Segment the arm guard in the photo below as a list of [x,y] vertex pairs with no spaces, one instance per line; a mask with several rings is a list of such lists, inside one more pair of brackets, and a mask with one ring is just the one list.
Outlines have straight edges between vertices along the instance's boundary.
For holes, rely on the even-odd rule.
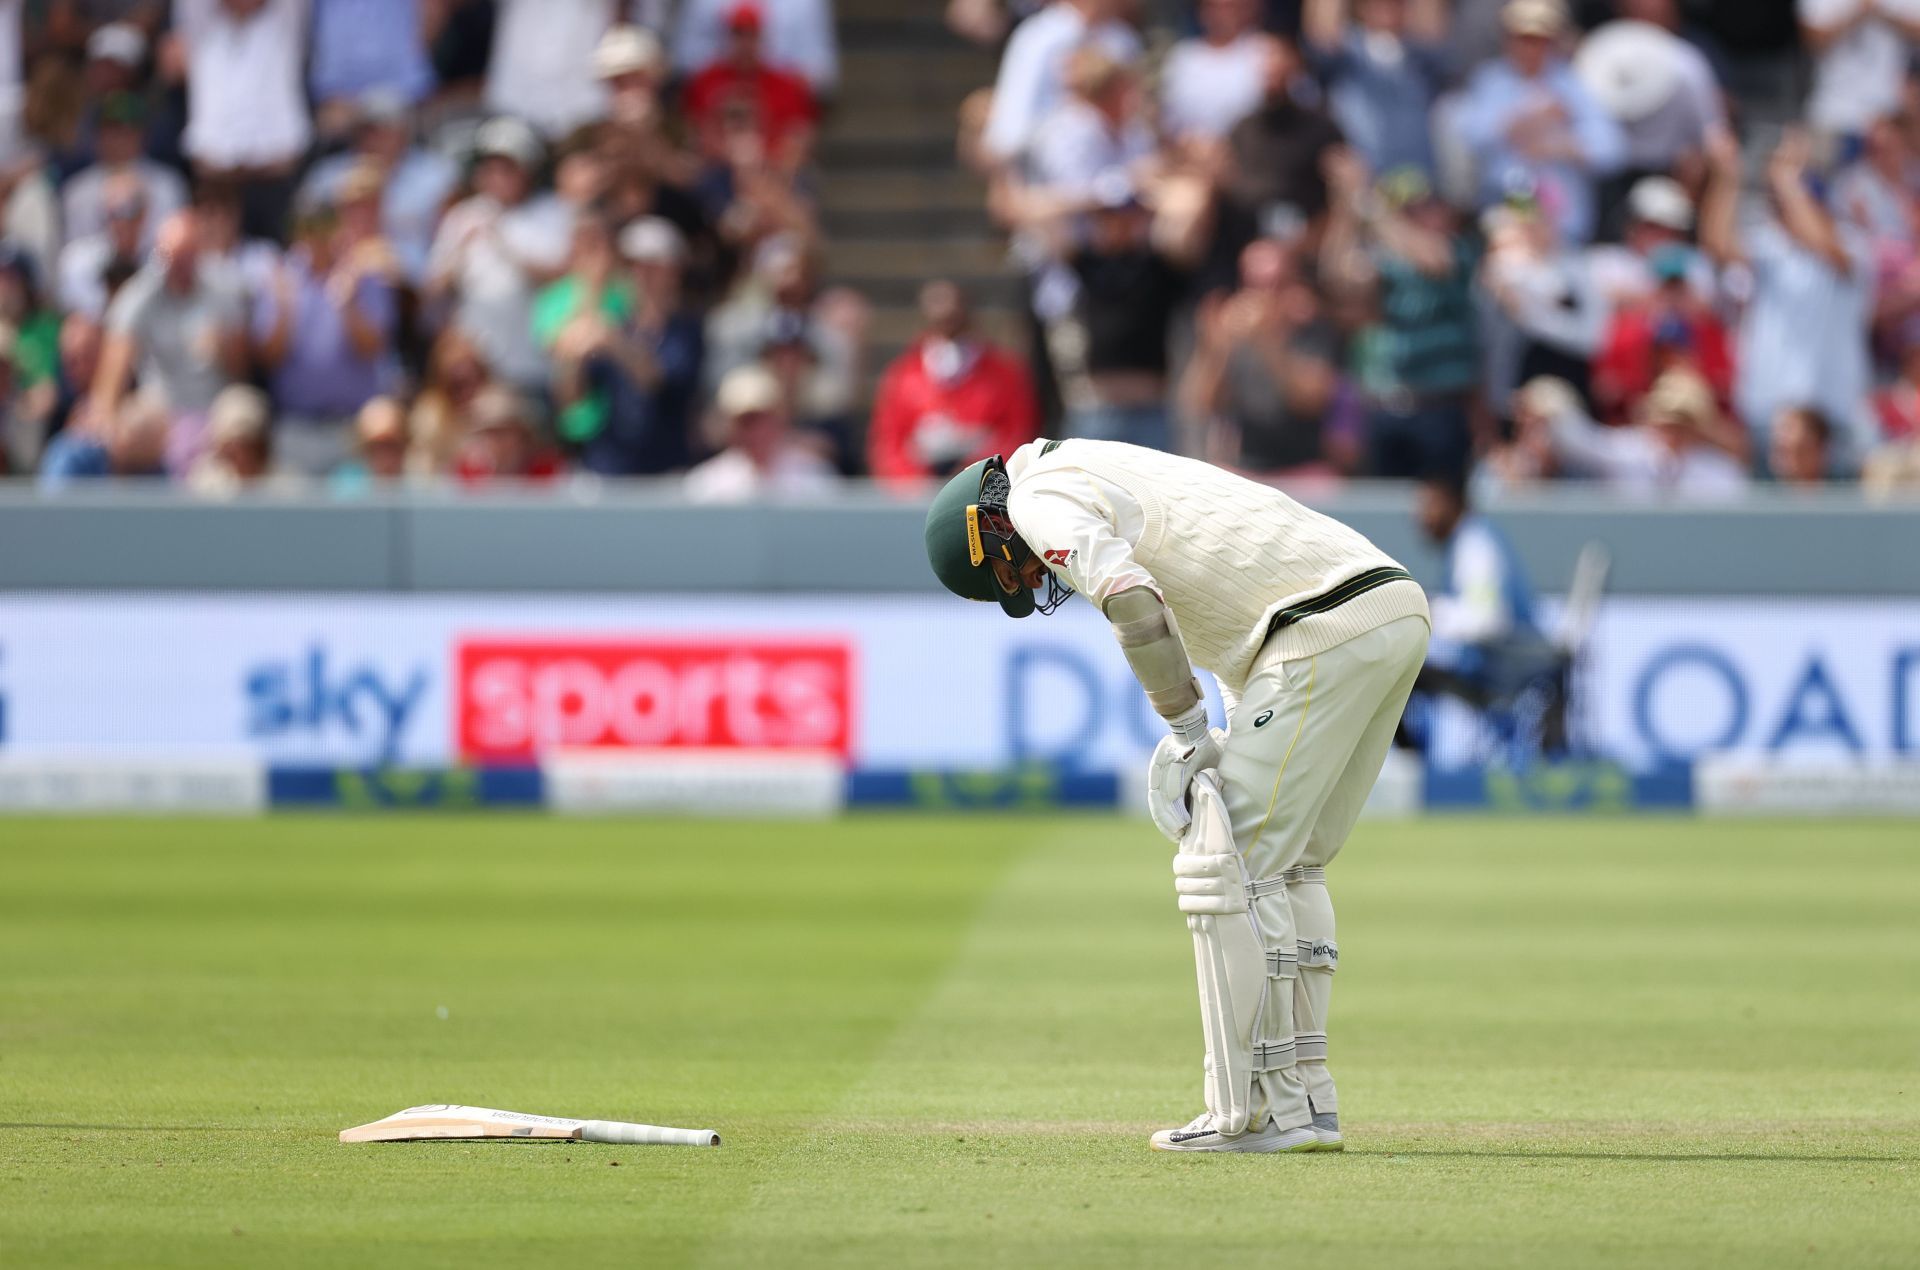
[[1161,598],[1146,588],[1136,586],[1111,597],[1104,606],[1121,648],[1156,712],[1182,737],[1191,740],[1205,735],[1208,722],[1204,698],[1182,641]]

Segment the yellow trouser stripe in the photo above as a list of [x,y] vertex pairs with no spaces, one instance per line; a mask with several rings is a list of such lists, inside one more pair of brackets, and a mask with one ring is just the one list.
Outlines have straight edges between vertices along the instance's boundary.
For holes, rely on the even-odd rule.
[[1276,776],[1268,807],[1260,825],[1250,841],[1239,846],[1243,855],[1263,835],[1277,805],[1278,794],[1292,755],[1304,730],[1304,726],[1311,706],[1315,681],[1317,677],[1317,656],[1310,663],[1309,681],[1306,690],[1300,719]]

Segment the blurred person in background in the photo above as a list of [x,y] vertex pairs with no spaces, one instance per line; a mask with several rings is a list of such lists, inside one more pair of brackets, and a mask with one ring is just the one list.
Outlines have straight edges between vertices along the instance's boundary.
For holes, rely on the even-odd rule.
[[1263,36],[1263,97],[1260,107],[1234,127],[1229,136],[1231,161],[1224,174],[1222,246],[1236,252],[1254,237],[1288,237],[1316,226],[1326,209],[1328,195],[1323,169],[1327,154],[1342,143],[1341,131],[1326,113],[1311,103],[1312,86],[1296,47],[1277,36]]
[[240,191],[220,183],[203,183],[194,190],[194,217],[199,233],[201,267],[214,285],[242,298],[248,312],[261,297],[269,295],[285,254],[275,242],[243,233]]
[[87,406],[91,397],[104,341],[104,330],[99,320],[80,314],[69,314],[60,326],[54,397],[43,425],[43,438],[48,441],[70,427],[85,428],[92,426]]
[[0,239],[0,322],[12,328],[16,339],[10,359],[18,372],[17,384],[21,390],[32,393],[50,385],[57,374],[60,314],[44,295],[31,258],[11,244]]
[[1872,428],[1867,405],[1873,381],[1868,337],[1875,267],[1865,236],[1826,207],[1824,185],[1809,173],[1812,143],[1805,132],[1795,129],[1787,131],[1768,163],[1765,184],[1772,213],[1743,232],[1740,223],[1740,158],[1730,136],[1715,143],[1712,178],[1703,202],[1701,244],[1724,267],[1742,266],[1751,276],[1751,293],[1738,330],[1736,406],[1763,456],[1771,450],[1765,434],[1782,409],[1807,405],[1820,411],[1842,434],[1835,442],[1844,462],[1856,463],[1870,446]]
[[1668,371],[1685,366],[1705,379],[1722,409],[1731,409],[1735,375],[1731,334],[1714,309],[1700,299],[1691,282],[1696,254],[1684,246],[1671,244],[1656,251],[1651,262],[1657,285],[1651,293],[1617,307],[1603,336],[1593,367],[1590,388],[1596,414],[1605,421],[1615,423],[1630,420],[1655,382]]
[[[130,181],[141,190],[152,226],[188,204],[188,188],[177,172],[144,156],[143,147],[146,110],[140,98],[123,92],[107,99],[100,107],[95,162],[75,173],[63,186],[61,198],[67,241],[99,235],[107,229],[110,191],[117,197]],[[142,246],[151,246],[150,237]]]
[[360,104],[370,93],[391,97],[410,107],[427,99],[435,87],[435,77],[426,43],[426,29],[420,0],[309,0],[313,9],[307,80],[321,132],[330,138],[345,135],[361,117]]
[[[1480,709],[1513,692],[1550,665],[1553,650],[1537,625],[1535,593],[1511,541],[1494,523],[1474,510],[1463,473],[1442,473],[1422,479],[1417,490],[1416,517],[1423,536],[1443,555],[1442,582],[1430,595],[1432,633],[1426,661],[1415,684],[1415,699],[1452,696]],[[1417,706],[1409,723],[1417,726],[1423,711]]]
[[44,426],[42,421],[29,416],[19,384],[20,376],[14,360],[17,349],[17,335],[10,325],[0,323],[0,476],[32,472],[40,456],[44,442]]
[[1241,255],[1241,285],[1234,293],[1208,296],[1197,314],[1198,341],[1179,384],[1180,409],[1189,421],[1211,423],[1209,442],[1198,449],[1202,456],[1227,466],[1270,475],[1329,473],[1358,466],[1350,437],[1344,448],[1330,426],[1338,385],[1336,333],[1321,315],[1318,298],[1299,276],[1296,249],[1264,238],[1248,246]]
[[871,308],[861,296],[846,288],[820,289],[818,278],[818,257],[811,242],[796,234],[781,233],[765,239],[754,253],[753,264],[730,297],[707,316],[706,381],[711,388],[737,366],[756,364],[769,333],[781,328],[803,330],[816,362],[809,382],[810,412],[823,417],[851,416],[864,376]]
[[383,488],[395,487],[407,480],[410,439],[406,406],[397,398],[379,395],[362,406],[355,419],[353,456],[334,470],[328,484],[329,492],[341,498],[361,497]]
[[70,238],[59,259],[59,301],[66,310],[102,318],[114,293],[145,264],[148,252],[151,222],[143,186],[135,175],[122,173],[117,178],[103,182],[101,190],[102,229],[98,233]]
[[1042,123],[1065,98],[1067,57],[1078,48],[1091,45],[1123,64],[1138,60],[1143,49],[1138,34],[1122,18],[1122,0],[1053,0],[1016,26],[1002,56],[991,99],[991,107],[980,142],[983,155],[992,165],[1015,165],[1023,161]]
[[169,460],[175,472],[184,472],[198,456],[206,413],[222,388],[245,377],[249,369],[245,300],[202,268],[202,236],[196,212],[184,210],[161,225],[152,258],[116,295],[106,314],[107,339],[95,385],[95,417],[114,419],[137,378],[142,394],[165,405],[174,418]]
[[908,491],[944,479],[977,460],[993,454],[1009,454],[1038,435],[1038,411],[1032,383],[1020,360],[978,335],[966,293],[956,283],[941,278],[921,287],[918,303],[922,326],[919,336],[883,373],[876,393],[868,437],[868,469],[876,479]]
[[1609,313],[1589,253],[1555,234],[1552,222],[1536,201],[1515,199],[1490,210],[1482,217],[1487,244],[1478,279],[1483,349],[1487,358],[1486,389],[1494,410],[1504,413],[1513,386],[1541,375],[1557,376],[1574,384],[1584,397],[1590,395],[1592,360],[1599,351]]
[[1177,42],[1167,55],[1159,76],[1161,100],[1160,123],[1162,131],[1174,142],[1221,141],[1243,119],[1260,107],[1265,96],[1266,48],[1262,38],[1259,0],[1198,0],[1199,34]]
[[1501,12],[1506,37],[1503,57],[1480,66],[1470,81],[1453,123],[1478,164],[1480,207],[1493,207],[1518,190],[1526,190],[1542,209],[1558,239],[1581,245],[1593,237],[1597,224],[1596,183],[1616,171],[1625,160],[1625,141],[1617,124],[1598,104],[1557,52],[1570,27],[1561,0],[1509,0]]
[[1056,367],[1073,373],[1063,383],[1064,435],[1125,442],[1170,452],[1174,447],[1168,404],[1171,326],[1205,242],[1198,226],[1155,214],[1131,185],[1120,181],[1103,190],[1101,206],[1056,231],[1055,247],[1077,284],[1071,316],[1050,326],[1048,340]]
[[[254,307],[252,328],[254,359],[267,377],[280,419],[276,446],[287,469],[309,476],[324,476],[351,454],[353,419],[365,401],[392,389],[399,379],[397,262],[382,239],[345,242],[337,206],[322,205],[302,210],[297,219],[295,241],[270,290]],[[348,183],[339,192],[350,199],[357,191]]]
[[481,346],[470,334],[456,327],[441,332],[428,353],[424,376],[409,413],[409,472],[421,476],[440,476],[452,473],[479,395],[496,383]]
[[1156,156],[1155,138],[1143,115],[1144,101],[1136,71],[1093,46],[1073,51],[1067,62],[1066,78],[1069,91],[1065,100],[1046,118],[1030,152],[1031,181],[1026,198],[1053,204],[1023,211],[1024,219],[1082,212],[1093,206],[1102,183],[1141,183],[1148,179]]
[[224,389],[211,406],[208,425],[208,449],[187,473],[186,486],[192,493],[205,497],[222,498],[274,486],[286,491],[299,488],[299,477],[274,470],[274,422],[271,404],[265,393],[249,385],[234,385]]
[[737,503],[825,496],[837,490],[840,478],[830,463],[793,435],[784,407],[781,385],[771,371],[755,363],[735,368],[722,380],[714,402],[724,448],[688,472],[682,487],[686,497],[696,502]]
[[189,111],[183,146],[200,179],[219,179],[241,191],[244,227],[251,235],[283,241],[298,167],[312,139],[312,127],[304,88],[310,0],[174,0],[174,33],[186,71]]
[[1011,252],[1028,275],[1035,340],[1034,355],[1051,415],[1060,394],[1084,396],[1084,352],[1075,340],[1062,345],[1048,335],[1070,319],[1080,284],[1066,257],[1062,240],[1079,235],[1073,224],[1094,212],[1105,197],[1152,182],[1160,166],[1154,135],[1143,117],[1144,103],[1136,70],[1097,45],[1089,44],[1066,54],[1064,78],[1069,94],[1045,119],[1022,165],[1007,165],[996,173],[988,196],[991,211],[1016,231]]
[[1807,106],[1807,120],[1817,135],[1837,142],[1840,159],[1851,159],[1874,120],[1897,109],[1915,43],[1920,40],[1920,7],[1907,0],[1796,0],[1803,40],[1813,59],[1813,87]]
[[831,0],[765,0],[746,6],[735,0],[686,0],[677,7],[674,24],[674,66],[684,75],[691,75],[722,58],[742,8],[753,8],[762,26],[766,60],[771,66],[804,79],[817,96],[831,96],[837,84],[839,65]]
[[1435,165],[1431,118],[1435,102],[1447,79],[1447,61],[1440,43],[1446,32],[1445,0],[1308,0],[1303,11],[1304,49],[1316,74],[1328,86],[1330,111],[1348,142],[1377,173],[1409,166],[1434,179]]
[[69,427],[49,444],[40,461],[38,484],[41,491],[56,492],[79,481],[102,478],[139,479],[163,479],[166,475],[170,428],[169,412],[164,404],[138,393],[118,403],[113,412],[97,415],[99,422],[86,428]]
[[555,397],[562,408],[557,426],[562,441],[572,448],[582,469],[608,476],[650,476],[684,469],[690,462],[705,338],[699,315],[685,303],[680,280],[686,257],[685,242],[671,224],[659,219],[641,219],[621,230],[618,246],[632,303],[623,315],[587,311],[569,322],[556,339]]
[[1898,375],[1874,394],[1873,411],[1878,427],[1877,439],[1880,443],[1899,442],[1920,438],[1920,320],[1910,320],[1901,327],[1897,339],[1896,363]]
[[1574,60],[1575,73],[1620,127],[1624,144],[1621,170],[1605,184],[1602,197],[1602,228],[1605,238],[1617,235],[1622,194],[1635,181],[1651,175],[1696,174],[1709,132],[1727,126],[1727,112],[1715,69],[1702,49],[1685,37],[1679,0],[1616,0],[1611,6],[1618,19],[1598,26],[1584,40]]
[[533,335],[540,346],[550,357],[563,333],[576,323],[611,327],[627,321],[635,309],[635,288],[620,266],[615,241],[618,227],[601,210],[593,209],[575,219],[568,270],[538,293],[532,309]]
[[1784,485],[1807,487],[1823,486],[1835,478],[1835,428],[1818,410],[1810,407],[1798,406],[1782,409],[1775,418],[1769,432],[1768,468],[1774,479]]
[[1920,155],[1915,152],[1909,130],[1911,125],[1904,111],[1880,117],[1866,131],[1861,159],[1845,168],[1833,181],[1835,208],[1870,237],[1884,272],[1890,257],[1910,258],[1920,234],[1920,225],[1916,225],[1916,203],[1920,198]]
[[[177,138],[160,135],[170,123],[177,128],[178,122],[167,110],[155,110],[155,87],[145,79],[151,46],[148,34],[135,24],[115,22],[98,27],[86,40],[77,98],[71,118],[63,107],[60,120],[36,120],[35,135],[50,151],[57,176],[63,181],[98,160],[98,138],[107,104],[123,97],[136,101],[143,116],[150,116],[150,127],[139,137],[140,149],[151,158],[171,162],[178,160]],[[43,56],[38,63],[52,73],[60,64],[56,58]]]
[[454,474],[464,485],[481,486],[497,483],[543,483],[552,481],[562,470],[561,461],[541,431],[533,404],[523,395],[501,385],[485,388],[473,400],[472,410],[454,462]]
[[529,125],[513,118],[497,118],[484,125],[477,135],[473,195],[451,208],[443,218],[428,260],[428,296],[452,300],[452,321],[474,337],[498,376],[530,392],[543,390],[550,370],[545,355],[532,334],[532,310],[537,291],[565,268],[574,222],[570,208],[553,196],[536,192],[534,181],[543,149]]
[[692,74],[683,88],[682,105],[688,122],[708,157],[719,158],[727,154],[729,127],[747,127],[757,134],[771,162],[789,174],[806,166],[819,113],[811,86],[804,78],[769,65],[762,56],[763,16],[757,4],[736,4],[727,16],[727,40],[719,57]]
[[1666,176],[1643,177],[1629,187],[1623,207],[1624,226],[1620,243],[1600,243],[1589,248],[1585,254],[1602,303],[1609,312],[1649,299],[1671,280],[1655,264],[1670,270],[1677,260],[1686,261],[1684,279],[1693,298],[1702,306],[1714,305],[1720,298],[1720,280],[1711,260],[1691,247],[1697,218],[1694,200],[1680,183]]
[[606,87],[591,74],[592,56],[601,38],[623,15],[625,0],[493,0],[496,13],[485,85],[484,106],[492,114],[528,120],[548,142],[558,142],[580,127],[605,116]]
[[1612,491],[1641,497],[1726,498],[1737,496],[1748,487],[1746,436],[1736,423],[1722,415],[1706,382],[1691,370],[1679,369],[1664,374],[1645,399],[1632,425],[1608,428],[1593,421],[1572,389],[1559,380],[1533,381],[1516,395],[1522,444],[1549,458],[1551,471],[1563,477],[1598,481]]
[[608,96],[607,120],[601,143],[616,149],[607,157],[616,169],[631,163],[659,172],[672,161],[676,150],[668,132],[668,115],[663,96],[670,72],[664,47],[655,33],[637,26],[623,25],[610,28],[595,48],[592,69],[595,78],[605,85]]
[[1344,149],[1329,156],[1327,170],[1334,194],[1322,256],[1322,274],[1336,298],[1356,300],[1369,317],[1356,338],[1352,366],[1367,407],[1367,472],[1375,477],[1412,478],[1436,472],[1465,471],[1472,451],[1475,396],[1482,373],[1473,285],[1480,259],[1478,246],[1423,172],[1415,168],[1396,169],[1373,183],[1363,161]]
[[302,185],[301,198],[328,202],[338,197],[338,187],[350,174],[367,169],[379,173],[382,230],[398,257],[408,283],[416,288],[424,282],[435,232],[450,197],[458,187],[460,175],[455,164],[444,155],[414,143],[409,106],[402,95],[378,89],[358,97],[350,127],[352,148],[317,162]]

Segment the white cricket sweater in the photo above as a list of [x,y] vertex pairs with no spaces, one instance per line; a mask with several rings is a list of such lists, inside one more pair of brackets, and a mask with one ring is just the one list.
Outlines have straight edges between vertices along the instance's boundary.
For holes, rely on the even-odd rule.
[[1283,660],[1311,656],[1405,616],[1430,620],[1425,593],[1412,579],[1390,580],[1334,606],[1299,618],[1268,637],[1278,613],[1323,596],[1370,570],[1401,567],[1361,534],[1275,490],[1208,464],[1122,443],[1076,439],[1055,445],[1038,441],[1019,448],[1009,459],[1009,517],[1029,547],[1098,607],[1119,592],[1144,584],[1159,593],[1171,611],[1192,660],[1238,692],[1264,645]]

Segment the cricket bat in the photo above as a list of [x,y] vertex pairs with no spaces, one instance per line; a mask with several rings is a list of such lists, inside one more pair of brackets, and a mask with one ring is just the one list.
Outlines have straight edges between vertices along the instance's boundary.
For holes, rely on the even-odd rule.
[[562,1139],[628,1145],[720,1146],[720,1136],[712,1130],[676,1128],[601,1120],[560,1118],[469,1106],[433,1104],[407,1108],[381,1120],[339,1132],[342,1143],[497,1138]]

